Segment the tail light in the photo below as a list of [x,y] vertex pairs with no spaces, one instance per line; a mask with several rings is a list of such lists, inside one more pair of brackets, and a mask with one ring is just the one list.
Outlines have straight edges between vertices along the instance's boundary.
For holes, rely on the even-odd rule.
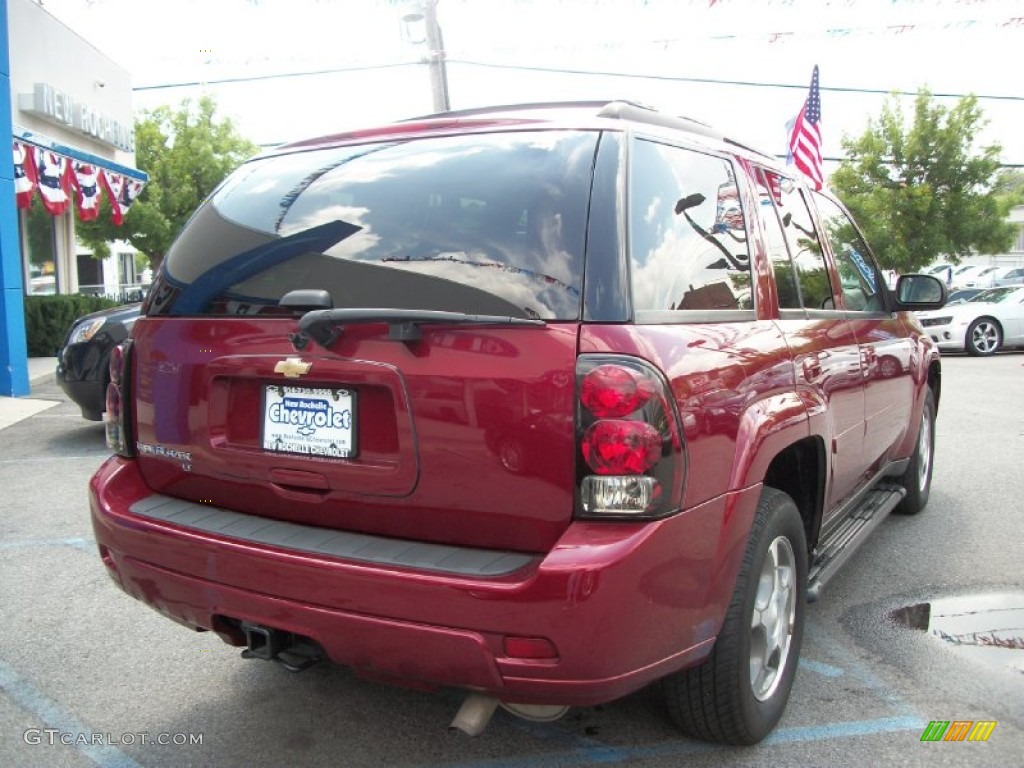
[[584,355],[577,360],[577,473],[579,497],[577,517],[597,519],[648,519],[666,516],[679,510],[685,465],[679,421],[667,382],[657,370],[646,362],[634,358],[602,355]]
[[131,340],[129,339],[112,349],[109,361],[109,382],[106,393],[106,442],[108,447],[119,455],[130,458],[134,456],[134,441],[132,437],[130,400]]

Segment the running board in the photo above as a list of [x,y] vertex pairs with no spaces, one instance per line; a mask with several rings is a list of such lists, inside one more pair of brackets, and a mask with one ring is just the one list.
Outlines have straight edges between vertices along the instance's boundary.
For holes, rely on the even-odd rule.
[[826,539],[820,542],[815,551],[813,561],[808,572],[807,600],[814,603],[819,597],[822,589],[874,530],[902,500],[906,492],[902,486],[890,483],[881,483],[864,496],[842,524]]

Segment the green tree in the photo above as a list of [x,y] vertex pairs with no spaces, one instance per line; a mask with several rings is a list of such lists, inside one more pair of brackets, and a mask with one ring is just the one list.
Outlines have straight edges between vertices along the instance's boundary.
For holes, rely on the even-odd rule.
[[1015,206],[1024,204],[1024,170],[1007,168],[1000,171],[996,179],[994,190],[1001,204],[1006,211]]
[[109,254],[109,240],[123,239],[148,257],[151,268],[157,269],[173,240],[190,215],[231,171],[259,150],[256,145],[240,136],[231,119],[217,119],[215,100],[204,95],[195,103],[185,99],[176,109],[165,106],[141,113],[135,124],[137,166],[149,174],[150,180],[125,217],[122,226],[115,226],[111,220],[109,205],[103,198],[99,217],[92,222],[76,222],[76,232],[81,241],[92,248],[95,257],[102,258]]
[[29,263],[36,268],[42,269],[49,263],[49,270],[53,272],[55,259],[53,237],[54,218],[45,208],[39,195],[33,195],[31,205],[27,215],[27,243],[29,255]]
[[916,97],[913,116],[908,125],[896,96],[888,98],[877,121],[871,119],[860,138],[842,137],[847,157],[831,178],[832,187],[863,228],[883,267],[904,273],[915,271],[941,257],[956,262],[973,253],[999,253],[1009,248],[1015,229],[1004,220],[1005,210],[994,191],[1001,147],[993,144],[975,151],[973,141],[986,122],[974,96],[963,97],[950,110],[933,102],[930,92],[922,88]]

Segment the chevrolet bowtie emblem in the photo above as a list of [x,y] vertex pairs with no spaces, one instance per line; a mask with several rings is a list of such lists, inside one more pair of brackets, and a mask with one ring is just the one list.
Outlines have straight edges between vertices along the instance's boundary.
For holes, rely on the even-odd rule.
[[282,374],[287,378],[296,378],[307,373],[310,369],[312,364],[304,361],[300,358],[288,358],[277,363],[274,368],[274,372]]

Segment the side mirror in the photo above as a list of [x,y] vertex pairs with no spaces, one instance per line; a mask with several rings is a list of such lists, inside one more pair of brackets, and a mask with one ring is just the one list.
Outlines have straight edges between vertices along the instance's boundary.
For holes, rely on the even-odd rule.
[[939,309],[944,305],[947,299],[948,293],[945,283],[937,277],[930,275],[915,274],[900,276],[897,281],[894,294],[895,300],[893,310],[898,311],[917,311]]

